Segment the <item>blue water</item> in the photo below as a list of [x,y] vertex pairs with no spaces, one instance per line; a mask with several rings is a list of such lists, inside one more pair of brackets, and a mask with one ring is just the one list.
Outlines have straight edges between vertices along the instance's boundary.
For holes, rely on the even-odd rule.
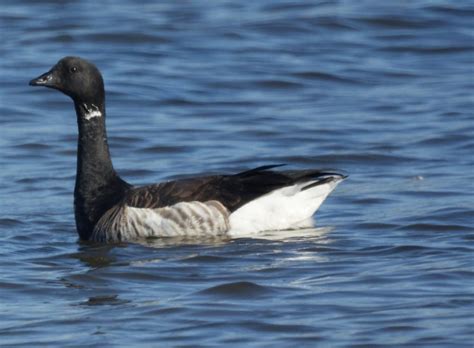
[[[474,115],[474,7],[469,0],[365,1],[184,1],[138,2],[130,1],[6,0],[0,12],[1,59],[0,74],[0,346],[56,347],[170,347],[228,346],[251,347],[472,347],[474,336]],[[77,241],[72,204],[76,157],[76,122],[71,100],[56,92],[27,86],[29,80],[47,70],[64,55],[78,55],[97,63],[106,80],[109,141],[115,166],[124,179],[135,184],[151,183],[184,175],[214,172],[228,173],[270,163],[287,163],[290,168],[321,167],[339,168],[350,174],[317,213],[317,229],[295,233],[270,233],[254,239],[218,240],[152,240],[146,243],[111,246],[90,244]]]

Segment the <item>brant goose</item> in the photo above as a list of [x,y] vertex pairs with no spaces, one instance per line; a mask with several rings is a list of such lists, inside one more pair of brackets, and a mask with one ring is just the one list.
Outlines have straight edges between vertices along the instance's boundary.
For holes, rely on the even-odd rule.
[[278,165],[264,166],[232,175],[212,175],[166,182],[142,187],[135,187],[121,179],[113,168],[107,141],[105,121],[105,95],[103,78],[95,65],[78,57],[64,57],[51,70],[30,81],[31,86],[43,86],[56,89],[71,97],[74,103],[79,129],[77,167],[74,200],[76,226],[81,239],[103,242],[121,242],[146,237],[189,236],[209,236],[226,235],[231,237],[268,230],[282,230],[313,227],[312,216],[329,194],[346,176],[335,172],[311,169],[301,170],[273,171]]

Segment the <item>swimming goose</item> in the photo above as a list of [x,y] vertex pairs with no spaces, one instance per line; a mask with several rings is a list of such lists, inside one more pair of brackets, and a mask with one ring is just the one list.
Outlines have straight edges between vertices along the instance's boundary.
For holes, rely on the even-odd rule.
[[328,195],[346,176],[339,173],[314,169],[302,170],[272,171],[277,165],[260,167],[232,175],[212,175],[166,182],[140,187],[133,186],[121,179],[114,169],[108,147],[105,122],[105,93],[102,75],[94,64],[78,57],[65,57],[44,74],[30,81],[31,86],[44,86],[61,91],[73,99],[79,130],[76,180],[74,194],[74,206],[77,231],[81,239],[102,242],[121,242],[145,237],[206,236],[236,236],[264,231],[304,228],[313,226],[313,215]]

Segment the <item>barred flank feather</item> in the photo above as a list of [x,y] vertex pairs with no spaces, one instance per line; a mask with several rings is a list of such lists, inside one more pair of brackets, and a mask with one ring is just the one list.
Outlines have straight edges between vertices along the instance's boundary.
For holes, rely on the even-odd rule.
[[216,201],[200,202],[194,201],[192,202],[183,202],[167,207],[153,209],[151,208],[138,208],[126,206],[112,208],[100,219],[95,228],[91,239],[96,241],[105,242],[116,242],[147,237],[171,237],[197,235],[206,236],[213,236],[224,235],[229,228],[229,212],[223,205]]

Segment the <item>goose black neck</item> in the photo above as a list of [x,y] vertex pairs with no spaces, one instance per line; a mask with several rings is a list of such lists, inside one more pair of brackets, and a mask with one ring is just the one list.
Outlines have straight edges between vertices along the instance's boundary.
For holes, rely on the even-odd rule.
[[94,183],[105,182],[116,175],[111,160],[107,138],[105,119],[105,108],[103,103],[93,103],[89,102],[75,101],[75,106],[77,117],[79,132],[78,145],[77,178],[76,184],[81,184],[86,185],[92,178]]
[[117,175],[113,167],[108,146],[105,122],[105,108],[103,102],[92,103],[74,100],[79,130],[78,143],[76,182],[74,196],[74,200],[77,229],[82,239],[89,239],[94,226],[103,214],[120,200],[125,192],[130,186]]

